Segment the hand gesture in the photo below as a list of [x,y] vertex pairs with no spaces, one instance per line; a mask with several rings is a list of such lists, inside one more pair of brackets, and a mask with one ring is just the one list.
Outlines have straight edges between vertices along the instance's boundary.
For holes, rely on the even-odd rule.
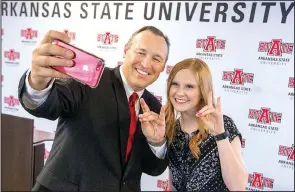
[[164,140],[165,132],[165,108],[163,105],[161,108],[160,114],[158,114],[150,110],[148,106],[145,102],[141,97],[140,102],[143,112],[144,113],[139,115],[139,120],[140,120],[143,133],[147,139],[149,141],[155,143],[159,143]]
[[208,105],[204,106],[202,109],[197,112],[196,116],[200,118],[203,122],[209,129],[210,132],[214,135],[216,135],[224,132],[223,119],[221,108],[220,97],[217,98],[217,102],[215,107],[213,104],[213,94],[211,90],[208,95]]
[[[41,90],[44,89],[52,78],[69,78],[68,76],[51,68],[53,66],[62,66],[71,67],[73,64],[71,60],[74,56],[73,52],[67,49],[58,46],[51,43],[55,40],[60,40],[69,43],[70,39],[67,34],[61,32],[55,31],[49,31],[44,37],[37,48],[33,52],[32,57],[32,61],[31,72],[29,78],[29,83],[31,87],[37,90]],[[59,55],[59,58],[55,57]]]

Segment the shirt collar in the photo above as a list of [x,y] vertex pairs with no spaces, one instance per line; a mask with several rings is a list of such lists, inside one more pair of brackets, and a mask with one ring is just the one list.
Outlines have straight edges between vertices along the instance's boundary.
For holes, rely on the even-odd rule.
[[198,129],[195,131],[194,131],[191,133],[190,134],[182,130],[180,123],[180,119],[179,117],[176,121],[176,131],[178,132],[186,138],[187,141],[188,139],[188,141],[199,132],[199,129]]
[[[120,73],[123,83],[124,88],[126,93],[127,98],[129,101],[129,98],[135,91],[131,88],[127,82],[126,78],[125,77],[122,70],[122,66],[120,66],[119,69]],[[141,98],[142,94],[143,96],[144,88],[143,90],[136,92],[138,94],[138,98]]]

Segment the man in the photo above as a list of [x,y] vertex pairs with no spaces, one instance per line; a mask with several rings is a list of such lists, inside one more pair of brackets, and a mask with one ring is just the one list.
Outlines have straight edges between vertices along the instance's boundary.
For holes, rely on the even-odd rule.
[[[165,132],[162,127],[146,122],[141,123],[135,119],[141,113],[147,111],[164,114],[164,109],[155,97],[144,88],[156,81],[159,75],[164,69],[168,57],[170,44],[168,38],[158,29],[152,26],[147,26],[140,29],[133,34],[124,49],[124,61],[122,65],[113,69],[107,68],[105,69],[98,87],[92,89],[49,67],[54,66],[72,66],[73,52],[52,44],[53,40],[58,39],[69,43],[68,35],[55,31],[49,31],[38,46],[33,52],[31,69],[22,76],[19,86],[19,98],[23,107],[31,114],[37,117],[53,120],[59,118],[55,138],[50,155],[42,171],[37,178],[37,182],[33,190],[39,191],[140,191],[140,181],[142,173],[154,176],[162,174],[167,166],[167,160],[165,156],[166,145]],[[53,56],[62,56],[57,58]]]

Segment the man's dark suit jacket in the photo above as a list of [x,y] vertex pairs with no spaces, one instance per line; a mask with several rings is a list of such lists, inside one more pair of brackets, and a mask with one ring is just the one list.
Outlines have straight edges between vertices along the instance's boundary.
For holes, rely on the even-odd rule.
[[[21,78],[19,85],[19,98],[22,105],[27,112],[37,117],[53,120],[59,118],[55,138],[51,152],[43,169],[37,178],[37,182],[50,190],[71,191],[140,191],[140,181],[142,172],[152,176],[158,176],[164,172],[168,163],[166,157],[164,160],[157,158],[151,150],[145,137],[142,132],[140,123],[138,121],[132,150],[128,162],[124,162],[129,130],[130,116],[128,102],[122,80],[119,71],[119,67],[112,69],[106,67],[102,77],[99,86],[93,89],[74,80],[55,80],[49,96],[43,104],[37,108],[32,110],[26,107],[22,100],[22,96],[25,86],[25,73]],[[153,112],[159,113],[161,105],[159,102],[149,91],[145,90],[142,97]]]

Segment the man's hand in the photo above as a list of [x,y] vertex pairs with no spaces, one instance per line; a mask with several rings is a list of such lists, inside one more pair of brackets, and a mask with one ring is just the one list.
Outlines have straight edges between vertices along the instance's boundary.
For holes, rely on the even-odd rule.
[[160,114],[158,114],[150,110],[147,104],[145,102],[141,97],[140,102],[143,112],[144,113],[139,115],[139,119],[141,123],[142,130],[145,136],[149,142],[154,143],[162,143],[165,139],[165,106],[162,106],[161,109]]
[[[55,31],[49,31],[44,37],[37,48],[33,50],[32,59],[31,72],[29,78],[29,83],[32,88],[36,90],[41,90],[45,88],[52,78],[69,78],[68,76],[51,68],[53,66],[62,66],[69,67],[73,66],[72,58],[74,57],[74,53],[71,51],[53,44],[51,43],[55,40],[60,40],[69,43],[70,39],[67,34],[61,32]],[[58,56],[59,58],[55,57]]]

